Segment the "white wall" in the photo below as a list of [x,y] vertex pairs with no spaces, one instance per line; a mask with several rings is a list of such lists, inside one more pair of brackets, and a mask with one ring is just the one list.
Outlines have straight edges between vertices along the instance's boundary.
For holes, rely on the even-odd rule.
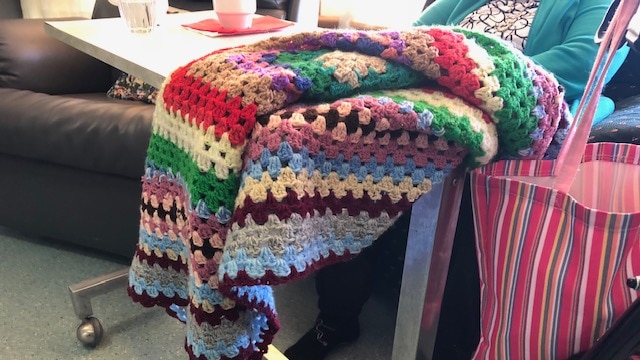
[[389,1],[371,0],[321,0],[321,16],[336,16],[342,19],[342,23],[351,19],[355,21],[374,25],[378,25],[392,27],[408,27],[418,18],[426,1],[424,0],[393,0]]
[[22,0],[20,1],[24,18],[51,18],[74,17],[91,18],[93,10],[95,4],[95,0]]

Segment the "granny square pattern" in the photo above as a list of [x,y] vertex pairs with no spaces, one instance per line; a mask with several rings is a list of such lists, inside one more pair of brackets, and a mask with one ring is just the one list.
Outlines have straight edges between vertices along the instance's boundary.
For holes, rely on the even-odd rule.
[[132,299],[145,306],[186,307],[186,350],[191,359],[261,359],[279,327],[271,286],[302,278],[331,263],[348,260],[373,243],[413,203],[458,166],[472,168],[503,158],[526,159],[543,158],[549,149],[560,144],[563,133],[571,122],[561,88],[554,77],[500,39],[452,27],[420,27],[402,31],[361,31],[327,30],[280,36],[246,46],[216,51],[175,70],[159,90],[141,195],[139,244],[131,265],[128,291]]

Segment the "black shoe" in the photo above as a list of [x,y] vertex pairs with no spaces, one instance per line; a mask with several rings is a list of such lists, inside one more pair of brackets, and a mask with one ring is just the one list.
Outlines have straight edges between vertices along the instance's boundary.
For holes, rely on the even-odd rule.
[[294,344],[283,353],[290,360],[322,360],[332,351],[341,345],[353,342],[359,337],[359,328],[357,325],[346,328],[328,326],[320,317],[316,322],[315,326],[311,329]]

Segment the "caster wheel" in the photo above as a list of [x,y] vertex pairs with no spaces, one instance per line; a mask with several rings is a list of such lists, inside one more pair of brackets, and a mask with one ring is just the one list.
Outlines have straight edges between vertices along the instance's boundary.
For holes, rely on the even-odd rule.
[[103,329],[101,323],[97,318],[93,317],[89,317],[82,322],[76,329],[76,334],[79,341],[85,345],[90,347],[94,347],[99,344],[102,338],[103,333]]

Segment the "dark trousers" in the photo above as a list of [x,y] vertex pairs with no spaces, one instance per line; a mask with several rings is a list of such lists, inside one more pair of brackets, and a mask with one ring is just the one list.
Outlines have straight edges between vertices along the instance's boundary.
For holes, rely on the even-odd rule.
[[371,295],[373,287],[373,275],[376,258],[374,248],[368,248],[352,260],[327,266],[316,273],[316,289],[318,296],[318,307],[320,311],[320,316],[326,323],[338,326],[350,326],[358,322],[358,317],[365,303]]
[[[467,360],[471,358],[479,339],[479,275],[474,243],[473,220],[468,180],[463,195],[457,229],[453,246],[446,286],[444,292],[437,337],[434,352],[434,359],[458,360]],[[372,245],[355,258],[347,262],[335,264],[319,270],[316,274],[316,286],[320,316],[328,322],[335,324],[350,324],[356,322],[363,306],[371,295],[376,284],[375,279],[384,279],[386,287],[395,282],[399,286],[401,271],[395,273],[395,279],[389,277],[388,266],[395,254],[404,254],[409,222],[410,212],[402,216],[391,229],[386,232]],[[402,263],[393,265],[402,267]]]

